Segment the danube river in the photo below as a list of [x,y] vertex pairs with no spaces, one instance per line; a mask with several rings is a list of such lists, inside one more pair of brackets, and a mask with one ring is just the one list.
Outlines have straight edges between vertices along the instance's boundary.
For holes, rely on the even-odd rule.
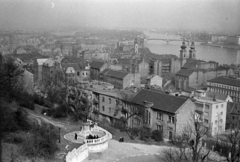
[[[202,45],[199,43],[195,43],[196,55],[197,59],[205,60],[206,61],[215,61],[221,64],[240,64],[240,50],[233,49],[227,48],[216,47],[204,45]],[[179,57],[180,51],[180,47],[182,43],[183,42],[170,42],[168,43],[164,41],[158,40],[148,40],[145,44],[151,51],[152,52],[158,54],[173,54]],[[181,39],[177,36],[171,35],[155,34],[157,33],[144,32],[144,34],[150,38],[155,38],[176,39]],[[187,45],[187,49],[189,53],[190,47],[191,46]]]

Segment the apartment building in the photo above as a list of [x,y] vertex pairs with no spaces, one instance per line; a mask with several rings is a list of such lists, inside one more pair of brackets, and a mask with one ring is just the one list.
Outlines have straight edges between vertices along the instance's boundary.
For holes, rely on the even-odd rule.
[[92,61],[94,62],[90,63],[90,78],[93,80],[99,80],[99,77],[100,73],[108,67],[108,64],[105,62]]
[[232,100],[236,102],[240,102],[240,80],[236,78],[228,77],[219,77],[207,81],[207,90],[211,92],[222,94],[229,95],[232,99]]
[[198,111],[201,115],[201,119],[205,126],[206,126],[209,128],[212,135],[217,135],[223,133],[225,130],[226,125],[227,107],[227,101],[218,99],[214,97],[212,98],[206,96],[206,92],[204,91],[199,90],[195,96],[194,95],[193,100],[196,106],[196,111]]
[[106,69],[100,73],[100,79],[104,81],[112,84],[113,86],[114,84],[114,88],[119,89],[124,89],[128,87],[134,86],[136,87],[140,87],[140,74],[138,73],[129,73],[125,71],[117,71],[109,69]]
[[[156,91],[143,89],[133,97],[131,101],[137,108],[145,108],[145,114],[144,121],[145,125],[154,130],[161,130],[163,133],[163,137],[170,140],[177,134],[181,134],[184,128],[189,125],[189,121],[193,118],[195,111],[195,105],[190,99],[186,98],[179,97],[173,96],[163,93]],[[141,120],[137,117],[132,117],[130,123],[130,127],[139,127]]]

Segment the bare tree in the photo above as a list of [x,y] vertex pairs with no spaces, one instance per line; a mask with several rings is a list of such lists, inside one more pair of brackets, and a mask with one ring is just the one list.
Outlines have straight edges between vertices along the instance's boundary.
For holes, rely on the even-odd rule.
[[225,154],[223,154],[225,157],[227,162],[233,162],[240,161],[240,147],[239,149],[240,143],[240,133],[239,129],[231,129],[230,132],[227,133],[223,135],[223,141],[225,141],[221,143],[218,145],[222,146],[223,149],[224,147]]
[[173,162],[177,161],[182,162],[188,161],[186,162],[205,162],[212,161],[212,159],[210,159],[210,148],[209,150],[203,147],[202,140],[204,138],[208,136],[210,128],[204,125],[203,121],[194,114],[195,115],[192,115],[191,119],[188,125],[184,127],[181,134],[175,135],[177,136],[173,139],[173,143],[176,147],[177,148],[166,150],[165,149],[164,155],[162,159],[165,162]]
[[125,128],[124,129],[131,139],[133,139],[134,138],[129,131],[130,125],[130,119],[131,121],[133,117],[139,118],[140,121],[142,121],[143,121],[145,110],[143,107],[138,107],[140,106],[135,105],[131,102],[132,96],[131,94],[127,94],[123,92],[120,92],[119,95],[119,100],[117,105],[115,114],[116,114],[120,111],[123,115],[120,119],[120,120]]

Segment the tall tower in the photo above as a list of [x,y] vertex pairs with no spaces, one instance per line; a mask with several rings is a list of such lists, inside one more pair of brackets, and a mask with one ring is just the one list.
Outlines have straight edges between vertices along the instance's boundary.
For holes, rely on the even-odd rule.
[[182,43],[181,49],[180,52],[181,68],[186,62],[187,57],[188,59],[187,52],[185,42],[184,40]]
[[138,42],[137,38],[135,38],[134,43],[134,51],[136,55],[140,54],[138,52]]
[[196,52],[194,42],[192,42],[191,45],[189,52],[189,58],[192,59],[196,59]]

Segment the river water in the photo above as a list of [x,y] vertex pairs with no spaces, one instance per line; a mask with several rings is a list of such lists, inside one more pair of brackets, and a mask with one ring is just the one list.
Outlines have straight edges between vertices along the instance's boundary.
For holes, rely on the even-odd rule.
[[[240,50],[233,49],[227,48],[216,47],[204,45],[202,45],[199,43],[195,43],[196,55],[197,59],[199,59],[207,61],[215,61],[221,64],[239,64],[240,62]],[[180,51],[180,47],[182,43],[183,42],[170,42],[168,43],[164,41],[158,40],[148,40],[145,44],[151,51],[152,52],[158,54],[173,54],[179,57]],[[143,33],[150,38],[155,38],[176,39],[180,39],[179,36],[169,35],[159,34],[147,32]],[[187,47],[188,53],[190,49],[190,45],[187,45]]]

